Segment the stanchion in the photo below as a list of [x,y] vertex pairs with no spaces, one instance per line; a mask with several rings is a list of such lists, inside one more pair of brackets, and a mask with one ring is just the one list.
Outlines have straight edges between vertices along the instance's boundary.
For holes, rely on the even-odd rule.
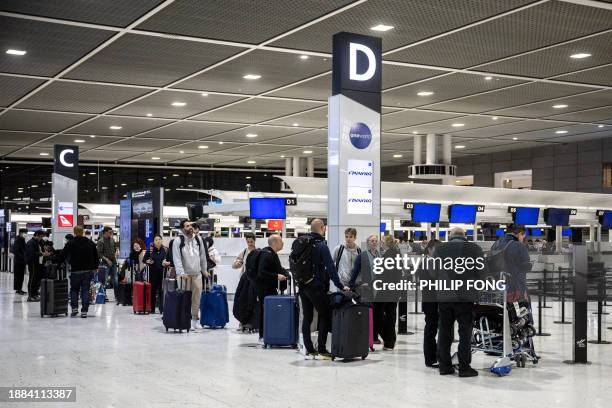
[[599,283],[598,290],[597,313],[598,315],[597,340],[589,340],[588,343],[595,344],[612,344],[611,342],[602,339],[602,321],[603,297],[605,289],[605,282],[602,278]]
[[600,312],[599,308],[597,312],[593,312],[593,314],[604,315],[609,315],[609,312],[604,311],[602,307],[607,306],[606,303],[606,292],[607,280],[605,273],[605,269],[601,279],[602,279],[603,283],[600,284],[603,285],[602,294],[603,301],[602,306],[601,313],[598,312]]
[[542,325],[543,319],[542,314],[543,304],[543,295],[542,297],[543,292],[542,290],[543,284],[542,280],[538,280],[538,288],[539,292],[538,297],[538,330],[536,334],[536,336],[551,336],[551,334],[549,333],[542,332]]
[[547,294],[546,296],[547,290],[547,272],[548,272],[545,268],[543,271],[543,285],[542,290],[544,294],[543,297],[543,301],[542,308],[552,308],[552,306],[548,306],[547,303]]
[[420,279],[416,278],[415,301],[414,299],[414,310],[408,314],[415,315],[424,314],[421,312],[419,312],[418,307],[419,301],[418,303],[419,293],[419,280]]
[[561,315],[561,320],[559,321],[554,321],[555,324],[571,324],[571,322],[565,320],[565,283],[566,277],[560,275],[560,279],[561,283],[560,287]]

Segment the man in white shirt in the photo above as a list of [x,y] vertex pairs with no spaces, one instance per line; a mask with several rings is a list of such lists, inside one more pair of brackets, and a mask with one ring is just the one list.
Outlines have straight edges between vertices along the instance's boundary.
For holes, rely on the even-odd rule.
[[356,238],[357,232],[355,228],[350,227],[345,230],[345,242],[339,245],[334,249],[333,256],[334,261],[341,283],[345,286],[347,286],[351,278],[351,273],[353,269],[355,260],[362,251],[356,243]]
[[174,239],[172,247],[174,264],[176,272],[176,279],[181,281],[180,287],[192,291],[192,330],[200,329],[198,316],[200,305],[200,299],[203,285],[202,280],[202,274],[208,279],[209,275],[207,270],[206,253],[206,248],[201,238],[195,234],[191,222],[187,220],[182,220],[180,226],[181,231],[178,239]]

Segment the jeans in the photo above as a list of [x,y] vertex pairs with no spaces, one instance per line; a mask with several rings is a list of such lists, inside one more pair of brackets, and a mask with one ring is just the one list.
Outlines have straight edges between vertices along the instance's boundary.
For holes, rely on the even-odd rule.
[[113,291],[115,298],[116,299],[117,299],[118,291],[118,266],[116,262],[113,262],[111,266],[108,266],[108,270],[109,278],[112,283]]
[[437,356],[437,345],[436,338],[438,330],[438,322],[439,318],[438,307],[438,302],[422,302],[422,310],[425,315],[425,323],[423,345],[424,356],[426,365],[432,365],[436,363],[438,359]]
[[302,334],[305,348],[307,353],[314,353],[315,349],[311,338],[310,327],[313,320],[314,311],[316,308],[318,315],[318,322],[317,327],[318,333],[317,348],[319,352],[326,352],[326,343],[329,330],[331,323],[331,315],[329,301],[325,288],[317,284],[311,283],[300,287],[299,295],[303,311]]
[[470,368],[471,360],[471,343],[473,323],[473,303],[450,302],[452,303],[438,303],[439,315],[438,351],[439,367],[441,371],[452,367],[450,351],[453,337],[454,322],[457,321],[458,325],[459,337],[458,355],[459,361],[459,370],[462,371]]
[[72,310],[78,310],[79,291],[81,296],[82,312],[87,312],[89,305],[89,292],[91,281],[94,273],[90,271],[78,271],[76,272],[71,272],[70,277],[70,302]]

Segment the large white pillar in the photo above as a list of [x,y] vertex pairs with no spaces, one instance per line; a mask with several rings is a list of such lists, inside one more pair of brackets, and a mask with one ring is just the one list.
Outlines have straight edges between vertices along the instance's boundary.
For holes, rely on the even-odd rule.
[[436,144],[436,135],[434,134],[427,134],[426,139],[426,164],[436,164],[437,157]]
[[300,157],[296,156],[294,157],[293,158],[293,174],[291,174],[295,177],[301,177],[302,175],[301,168]]
[[307,165],[306,176],[309,177],[314,177],[314,158],[312,157],[307,157]]
[[292,158],[290,157],[286,157],[285,160],[285,176],[292,176]]
[[413,164],[417,165],[418,164],[422,164],[422,142],[423,138],[422,135],[414,135],[413,138]]
[[442,148],[443,156],[443,164],[447,164],[448,165],[452,164],[452,137],[450,134],[446,134],[442,136],[443,142],[443,150]]
[[562,249],[562,226],[556,226],[555,233],[555,251],[560,253]]

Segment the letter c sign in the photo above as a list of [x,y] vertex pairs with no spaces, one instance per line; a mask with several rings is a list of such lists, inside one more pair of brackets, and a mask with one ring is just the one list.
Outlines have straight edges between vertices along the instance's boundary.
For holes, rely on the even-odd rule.
[[70,168],[74,167],[74,163],[66,161],[66,155],[74,155],[75,151],[72,149],[65,149],[61,151],[59,156],[59,160],[62,166],[64,166]]
[[[362,44],[350,42],[349,47],[349,76],[350,80],[361,81],[366,81],[372,78],[376,71],[376,58],[373,51],[368,47]],[[362,52],[367,57],[368,63],[368,67],[366,71],[362,73],[357,73],[357,52]]]

